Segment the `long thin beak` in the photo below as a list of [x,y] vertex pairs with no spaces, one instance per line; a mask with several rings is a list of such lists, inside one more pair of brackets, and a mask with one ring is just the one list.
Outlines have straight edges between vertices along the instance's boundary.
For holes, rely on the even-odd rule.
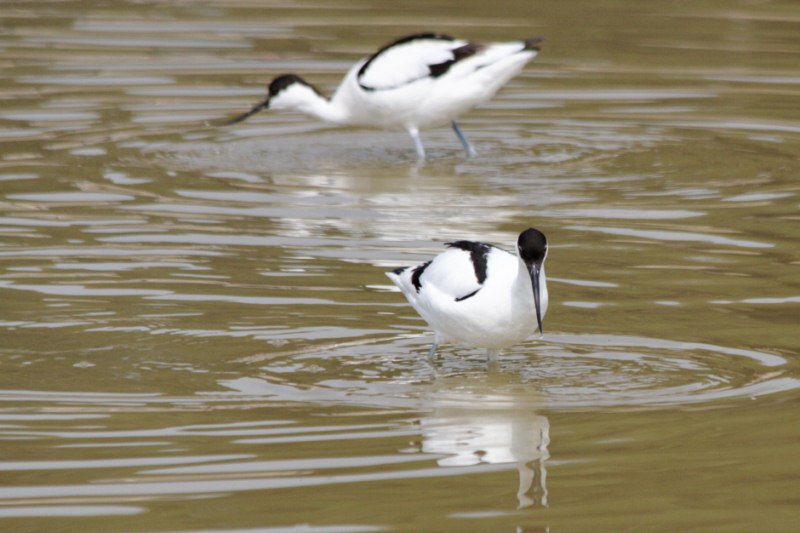
[[541,266],[534,264],[530,270],[530,274],[533,291],[535,307],[540,334],[543,335],[541,307],[540,302],[540,272]]
[[262,110],[269,108],[269,98],[268,98],[261,102],[260,102],[254,106],[249,111],[235,117],[231,119],[218,121],[212,123],[217,126],[228,126],[243,121]]

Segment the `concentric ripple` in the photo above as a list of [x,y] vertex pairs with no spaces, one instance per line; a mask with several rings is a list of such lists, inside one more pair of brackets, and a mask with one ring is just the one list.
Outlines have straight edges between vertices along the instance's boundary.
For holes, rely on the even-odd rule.
[[[618,335],[576,335],[548,334],[546,339],[510,350],[490,365],[481,352],[446,347],[433,366],[425,358],[425,340],[418,337],[401,337],[392,340],[385,353],[376,353],[374,344],[359,342],[321,346],[315,353],[271,355],[269,365],[262,368],[266,377],[225,380],[220,384],[246,394],[265,395],[277,400],[335,402],[368,406],[425,407],[420,403],[441,380],[461,379],[469,384],[482,375],[504,375],[506,379],[494,382],[493,393],[513,395],[518,387],[524,386],[527,394],[537,394],[545,408],[632,407],[686,404],[765,395],[799,388],[800,380],[787,373],[787,360],[776,354],[710,344]],[[338,378],[315,380],[315,376],[330,376],[334,371]]]

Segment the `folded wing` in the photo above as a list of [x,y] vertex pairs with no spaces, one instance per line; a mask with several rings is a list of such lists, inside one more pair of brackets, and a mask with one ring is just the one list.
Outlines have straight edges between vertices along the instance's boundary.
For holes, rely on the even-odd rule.
[[466,242],[466,240],[448,244],[449,249],[435,258],[425,269],[418,278],[421,291],[434,287],[438,293],[456,301],[463,301],[475,295],[482,288],[486,275],[486,265],[485,256],[490,248],[479,243],[468,243],[487,247],[483,249],[471,249],[457,246]]
[[424,33],[404,37],[384,47],[366,61],[359,69],[357,79],[361,88],[367,91],[376,91],[396,89],[428,77],[437,77],[445,72],[455,63],[474,54],[483,48],[479,45],[471,44],[464,40],[457,40],[447,35],[436,33]]

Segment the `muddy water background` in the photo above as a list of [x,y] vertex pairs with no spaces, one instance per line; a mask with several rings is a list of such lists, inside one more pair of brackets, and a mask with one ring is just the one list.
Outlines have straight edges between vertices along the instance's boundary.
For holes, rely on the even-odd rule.
[[[0,28],[0,531],[229,531],[300,526],[307,531],[788,530],[796,528],[800,498],[800,367],[798,363],[800,82],[800,12],[794,2],[628,2],[618,1],[462,2],[458,10],[428,2],[210,2],[3,2]],[[394,36],[430,28],[484,41],[543,35],[543,52],[495,100],[461,120],[481,156],[465,162],[456,138],[446,128],[424,133],[431,161],[418,168],[406,134],[330,128],[294,115],[262,115],[232,129],[205,127],[204,121],[246,110],[272,75],[297,70],[330,94],[348,65]],[[511,248],[518,232],[532,224],[546,232],[552,244],[548,265],[551,299],[544,337],[509,350],[489,369],[481,352],[447,347],[435,369],[424,361],[430,335],[399,293],[391,291],[383,271],[425,258],[453,238],[482,238]]]

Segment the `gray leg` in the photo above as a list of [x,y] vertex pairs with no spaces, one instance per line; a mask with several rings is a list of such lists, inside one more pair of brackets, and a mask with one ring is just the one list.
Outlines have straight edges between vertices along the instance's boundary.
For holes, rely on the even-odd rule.
[[454,119],[451,123],[453,129],[456,134],[461,142],[466,152],[468,157],[476,157],[476,152],[472,145],[466,138]]
[[435,357],[435,353],[438,346],[438,339],[435,339],[431,346],[431,347],[428,353],[428,358],[431,362],[434,361]]
[[408,130],[408,131],[414,143],[418,159],[423,161],[426,157],[425,150],[417,128],[412,128]]

